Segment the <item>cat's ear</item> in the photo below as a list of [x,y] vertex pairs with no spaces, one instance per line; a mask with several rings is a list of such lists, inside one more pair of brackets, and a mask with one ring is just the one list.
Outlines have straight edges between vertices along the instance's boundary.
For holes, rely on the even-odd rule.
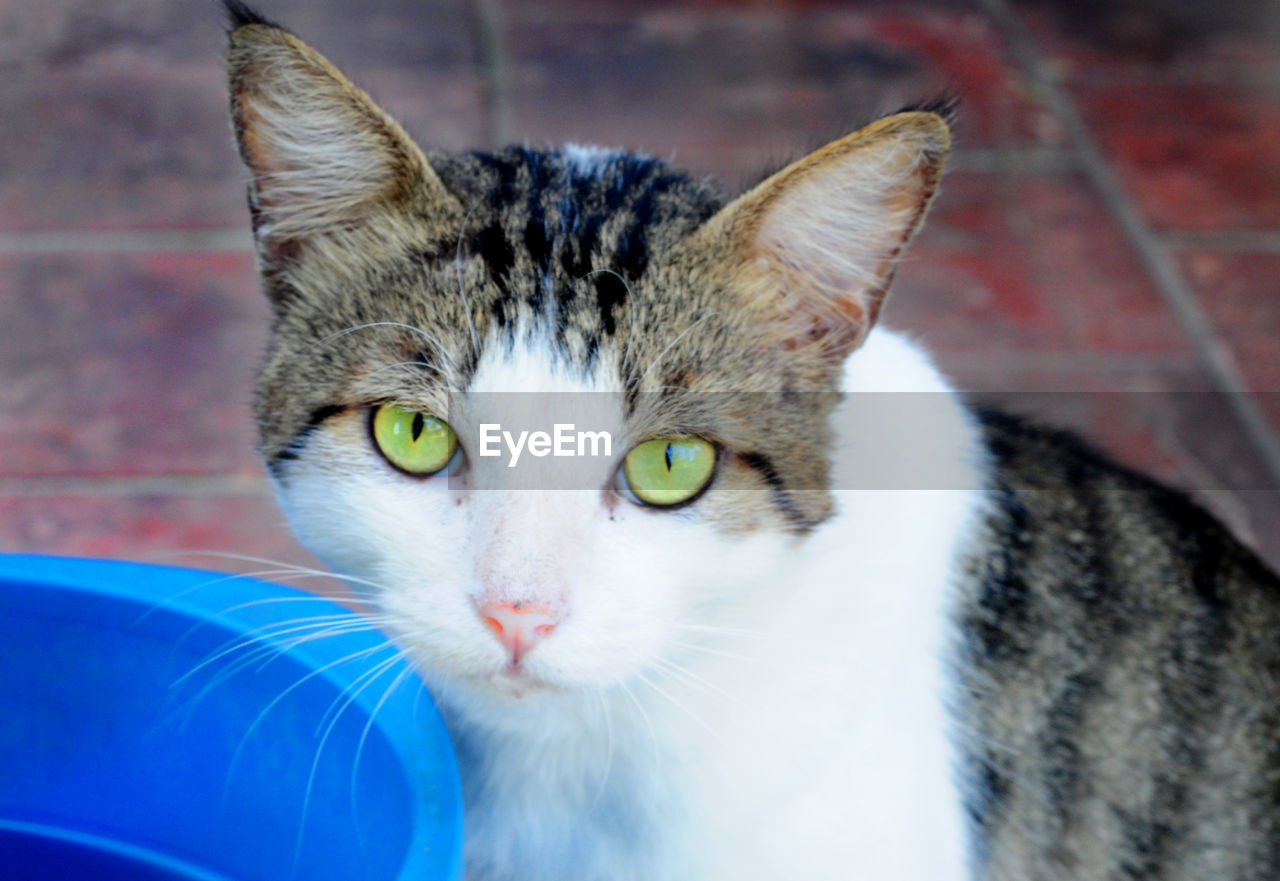
[[249,196],[260,253],[268,264],[295,251],[294,245],[320,235],[351,229],[385,208],[414,208],[440,223],[456,223],[462,216],[459,204],[439,180],[422,153],[399,125],[316,51],[285,30],[253,14],[237,3],[227,2],[233,18],[227,64],[232,116],[240,154],[251,174]]
[[892,115],[830,144],[777,173],[724,208],[698,232],[702,246],[722,255],[720,264],[737,296],[760,328],[762,342],[787,349],[815,352],[825,360],[841,360],[861,344],[877,317],[900,255],[920,224],[937,189],[951,138],[945,118],[932,112],[914,111]]

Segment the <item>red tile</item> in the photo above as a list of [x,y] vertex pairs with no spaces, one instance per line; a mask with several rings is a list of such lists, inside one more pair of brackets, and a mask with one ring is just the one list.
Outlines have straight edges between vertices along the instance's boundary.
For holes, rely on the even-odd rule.
[[[170,62],[217,62],[226,46],[226,18],[221,2],[128,3],[93,0],[42,0],[38,5],[17,0],[0,0],[0,56],[50,68],[66,68],[125,49]],[[251,5],[340,63],[349,61],[364,65],[449,70],[476,64],[479,56],[473,36],[472,10],[467,0],[433,0],[429,5],[413,0],[384,0],[356,5],[344,0],[269,0]]]
[[959,357],[943,353],[939,364],[961,388],[971,389],[976,398],[1043,423],[1071,429],[1116,460],[1189,493],[1231,528],[1234,533],[1280,569],[1280,490],[1233,413],[1227,400],[1195,364],[1162,363],[1149,359],[1127,358],[1100,364],[1092,358],[1061,359],[1057,361],[1033,355]]
[[[0,107],[6,120],[5,147],[0,153],[0,230],[207,227],[245,226],[244,180],[230,136],[222,59],[226,33],[215,3],[151,5],[138,22],[119,4],[95,4],[82,0],[55,0],[35,6],[0,8],[2,56],[20,61],[0,79]],[[270,11],[349,65],[353,78],[394,105],[429,145],[456,148],[474,145],[484,137],[484,113],[471,32],[463,1],[435,4],[430,14],[407,2],[382,4],[376,11],[339,4],[275,3]]]
[[244,223],[244,185],[229,135],[224,84],[214,64],[201,67],[174,65],[124,52],[69,71],[34,68],[26,75],[0,79],[0,100],[22,124],[8,129],[0,159],[0,230],[224,226]]
[[250,254],[173,254],[0,257],[0,329],[0,475],[30,475],[257,472],[251,409],[253,372],[267,336],[270,311],[258,288]]
[[1008,53],[1002,38],[986,18],[974,14],[929,16],[896,13],[877,15],[870,28],[875,38],[903,48],[926,60],[927,69],[944,79],[946,87],[960,96],[963,102],[956,134],[958,146],[1044,144],[1059,145],[1065,142],[1065,134],[1049,111],[1035,99]]
[[[292,565],[317,567],[315,559],[292,537],[270,495],[263,491],[238,495],[182,496],[120,495],[84,496],[0,496],[0,551],[119,558],[236,572],[263,572],[284,567],[237,557],[255,557]],[[320,581],[300,578],[291,582],[308,588]],[[275,574],[274,580],[288,580]]]
[[[752,9],[768,9],[795,14],[834,9],[838,10],[863,9],[874,11],[884,7],[883,0],[597,0],[588,4],[578,0],[500,0],[499,5],[507,18],[523,21],[618,20],[637,17],[647,13],[689,10],[708,15]],[[972,12],[976,4],[970,0],[903,0],[894,4],[895,10],[920,12],[939,10]]]
[[423,149],[470,150],[490,147],[488,121],[485,108],[486,94],[481,78],[470,72],[449,73],[411,68],[369,67],[356,66],[351,73],[357,83],[397,120]]
[[[1162,479],[1200,489],[1266,489],[1273,485],[1226,408],[1225,402],[1195,364],[1169,364],[1140,359],[1114,359],[1104,364],[1086,357],[1050,359],[1043,356],[950,356],[942,353],[938,363],[957,386],[976,398],[1035,420],[1075,430],[1119,460]],[[1200,417],[1211,411],[1222,417],[1213,434],[1202,431]]]
[[1020,3],[1018,13],[1029,27],[1040,50],[1051,59],[1060,75],[1073,82],[1107,78],[1138,78],[1174,81],[1205,80],[1231,81],[1264,77],[1275,61],[1275,42],[1263,12],[1265,2],[1202,4],[1154,4],[1096,3],[1087,11],[1080,4],[1062,0],[1054,11],[1046,8],[1051,3]]
[[916,333],[936,349],[959,352],[1026,352],[1122,353],[1193,358],[1186,337],[1109,215],[1082,178],[1072,175],[993,175],[958,173],[947,177],[937,204],[899,272],[886,312],[886,322]]
[[920,17],[823,7],[812,11],[781,10],[765,6],[713,10],[669,5],[627,16],[546,19],[523,3],[510,12],[507,31],[512,57],[512,102],[517,134],[537,144],[575,140],[649,151],[736,182],[774,159],[785,158],[837,136],[878,115],[949,90],[966,100],[958,135],[964,145],[1052,141],[1058,135],[1047,114],[1023,92],[998,36],[980,16],[953,12],[922,12]]
[[1255,490],[1251,491],[1211,491],[1194,493],[1194,498],[1226,525],[1245,545],[1253,551],[1276,572],[1280,572],[1280,490]]
[[1208,252],[1193,252],[1182,255],[1182,266],[1218,336],[1232,352],[1248,383],[1276,431],[1280,433],[1280,254],[1227,254]]
[[1129,193],[1149,222],[1161,229],[1194,231],[1280,227],[1280,141],[1280,97],[1274,90],[1245,83],[1117,81],[1076,85],[1072,91]]
[[1280,493],[1271,492],[1241,493],[1243,503],[1252,511],[1257,510],[1262,513],[1252,518],[1252,530],[1246,534],[1237,533],[1265,560],[1269,563],[1274,571],[1280,572]]

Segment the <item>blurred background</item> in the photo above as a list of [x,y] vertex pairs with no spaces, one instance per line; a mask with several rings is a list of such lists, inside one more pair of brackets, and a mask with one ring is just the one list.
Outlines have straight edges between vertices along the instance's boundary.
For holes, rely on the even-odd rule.
[[[1274,564],[1280,565],[1280,10],[1277,0],[906,0],[897,2],[654,0],[260,0],[260,10],[312,43],[379,99],[423,144],[455,149],[580,141],[645,150],[740,190],[769,169],[888,110],[947,91],[962,98],[955,153],[941,199],[900,273],[884,319],[923,338],[960,387],[1083,431],[1115,456],[1192,491]],[[275,507],[253,448],[251,382],[265,345],[270,313],[256,286],[241,172],[231,142],[221,64],[225,26],[216,0],[0,0],[0,550],[87,554],[251,570],[260,564],[201,555],[210,551],[307,563]]]

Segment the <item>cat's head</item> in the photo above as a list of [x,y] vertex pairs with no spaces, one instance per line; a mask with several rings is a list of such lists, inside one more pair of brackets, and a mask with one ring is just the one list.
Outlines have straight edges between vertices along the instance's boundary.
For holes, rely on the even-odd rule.
[[[949,137],[946,121],[929,111],[899,113],[825,146],[733,200],[653,159],[592,148],[464,154],[423,153],[391,118],[297,37],[238,8],[228,61],[234,129],[250,175],[249,196],[263,284],[276,312],[274,338],[257,397],[263,449],[285,508],[303,541],[336,569],[361,581],[430,677],[494,695],[591,688],[630,678],[699,636],[718,609],[763,591],[785,591],[788,556],[832,514],[830,418],[843,363],[872,329],[897,260],[935,193]],[[527,430],[538,418],[610,434],[611,450],[558,462],[526,452],[518,481],[506,456],[481,456],[482,426]]]

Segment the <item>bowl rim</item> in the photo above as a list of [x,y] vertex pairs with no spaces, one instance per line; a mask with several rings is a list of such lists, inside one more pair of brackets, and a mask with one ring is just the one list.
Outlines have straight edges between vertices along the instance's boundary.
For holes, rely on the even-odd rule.
[[[385,632],[372,628],[342,634],[339,638],[310,640],[282,649],[281,658],[299,663],[342,693],[352,687],[351,707],[358,707],[405,770],[405,780],[414,808],[406,850],[396,881],[424,878],[429,867],[439,868],[440,845],[450,845],[452,857],[446,879],[461,879],[462,827],[461,789],[455,756],[446,729],[425,688],[396,687],[386,691],[358,687],[359,665],[336,663],[353,652],[387,643]],[[323,612],[324,605],[350,613],[352,609],[329,597],[247,575],[222,571],[111,559],[33,554],[0,553],[0,590],[27,589],[43,591],[37,602],[52,588],[64,594],[91,595],[126,601],[145,608],[138,621],[163,612],[194,621],[192,629],[209,624],[229,633],[244,633],[271,621],[271,604],[257,601],[281,596],[315,601]],[[390,667],[422,683],[403,658]],[[217,603],[209,603],[210,592],[198,589],[216,584]],[[449,841],[439,840],[443,826]]]

